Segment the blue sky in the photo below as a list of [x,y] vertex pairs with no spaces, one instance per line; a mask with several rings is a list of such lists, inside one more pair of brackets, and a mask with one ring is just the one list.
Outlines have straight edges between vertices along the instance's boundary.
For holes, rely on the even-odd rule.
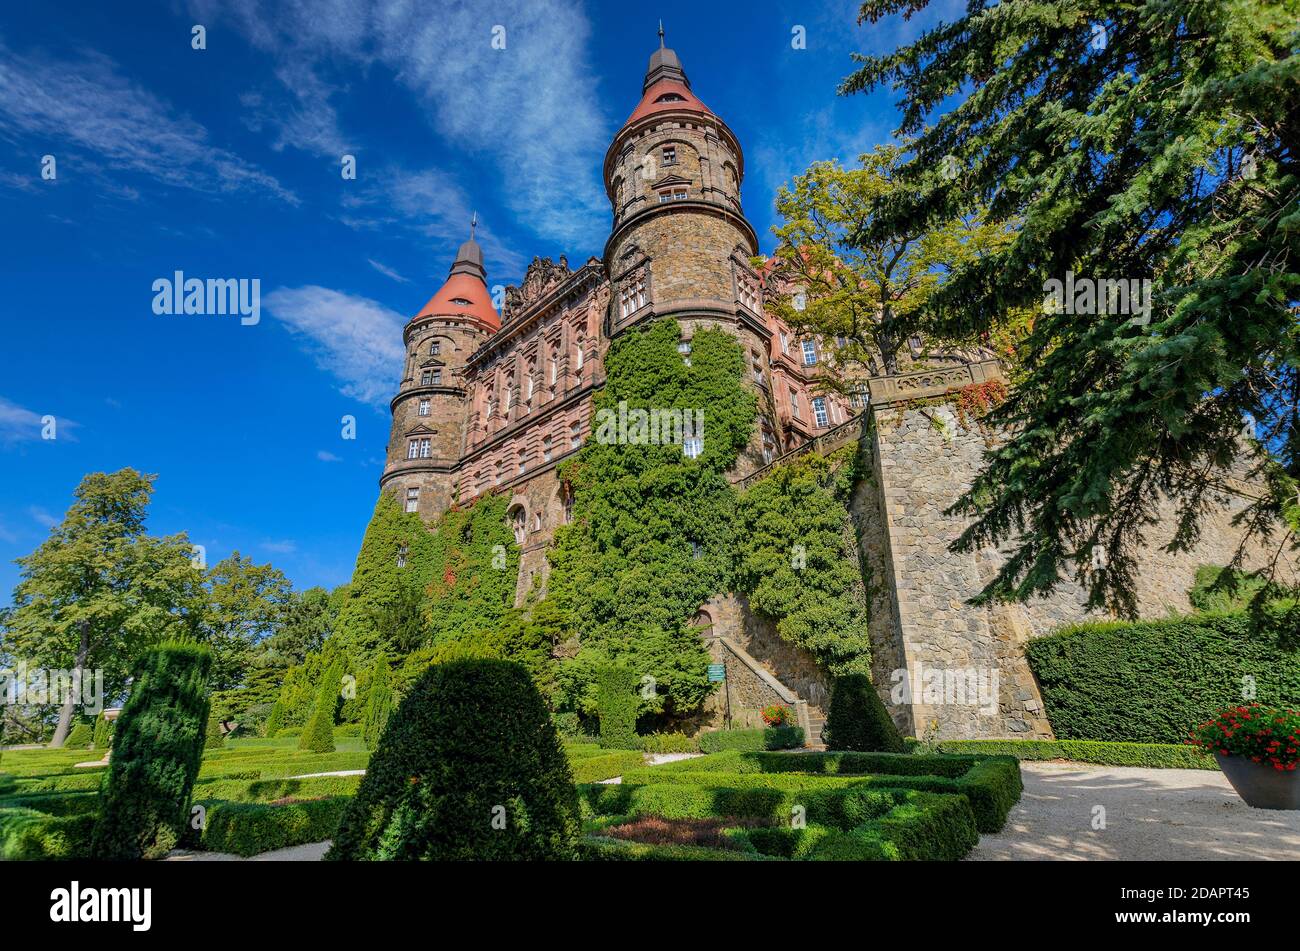
[[[746,153],[743,205],[768,251],[775,189],[816,159],[848,159],[888,139],[897,119],[892,92],[840,99],[835,86],[853,67],[849,53],[886,51],[916,35],[918,22],[856,26],[854,2],[804,3],[796,15],[778,3],[387,2],[212,0],[119,4],[85,3],[8,4],[0,14],[0,318],[0,603],[6,603],[19,574],[11,559],[33,550],[65,511],[83,474],[129,466],[158,475],[149,529],[158,535],[184,531],[215,561],[236,550],[281,567],[298,587],[345,583],[375,498],[388,429],[387,403],[400,373],[401,326],[438,288],[477,209],[491,284],[517,282],[532,256],[567,254],[574,263],[601,252],[611,216],[599,177],[604,149],[636,103],[660,16],[698,95],[736,130]],[[179,270],[191,277],[260,279],[261,321],[245,327],[236,316],[154,315],[152,283]],[[340,176],[342,155],[356,156],[356,180]],[[206,50],[190,47],[195,23],[206,27]],[[42,439],[44,416],[57,418],[57,439]],[[342,416],[356,418],[356,439],[342,439]],[[793,27],[805,27],[807,49],[792,49]],[[45,155],[54,155],[56,178],[41,178]],[[496,25],[505,26],[505,50],[491,47]]]

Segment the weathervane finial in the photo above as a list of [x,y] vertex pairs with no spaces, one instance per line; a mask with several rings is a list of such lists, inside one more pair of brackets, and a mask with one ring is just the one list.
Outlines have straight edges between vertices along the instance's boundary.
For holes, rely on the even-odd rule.
[[665,34],[662,21],[660,18],[659,23],[658,35],[660,40],[660,47],[661,49],[665,47]]
[[471,232],[470,239],[471,241],[475,240],[475,232],[477,221],[477,213],[475,210],[472,214],[471,223]]

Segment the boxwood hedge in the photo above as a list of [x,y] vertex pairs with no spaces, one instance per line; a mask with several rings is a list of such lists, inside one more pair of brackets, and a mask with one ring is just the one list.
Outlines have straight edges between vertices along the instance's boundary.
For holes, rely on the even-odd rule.
[[1047,714],[1058,739],[1177,744],[1183,741],[1192,727],[1214,715],[1222,707],[1243,702],[1243,686],[1252,685],[1256,699],[1270,704],[1293,707],[1300,703],[1300,651],[1293,645],[1294,633],[1284,631],[1285,613],[1277,606],[1255,617],[1248,613],[1204,614],[1135,623],[1093,623],[1077,625],[1028,643],[1025,651],[1040,685]]
[[1154,768],[1177,768],[1218,770],[1219,766],[1213,757],[1200,748],[1186,745],[1109,742],[1074,740],[996,740],[956,740],[940,742],[937,747],[940,752],[958,754],[1009,755],[1022,761],[1049,760],[1066,760],[1096,764]]
[[699,735],[699,747],[702,752],[713,753],[730,750],[745,751],[781,750],[799,748],[804,745],[804,731],[798,727],[773,727],[767,728],[728,730],[719,730],[704,732]]

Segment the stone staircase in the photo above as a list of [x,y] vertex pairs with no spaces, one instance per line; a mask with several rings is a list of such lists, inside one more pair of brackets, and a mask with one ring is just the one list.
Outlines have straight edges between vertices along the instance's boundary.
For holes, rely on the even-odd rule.
[[808,723],[805,747],[812,750],[823,751],[827,749],[822,737],[822,733],[826,720],[825,716],[811,709],[808,713]]

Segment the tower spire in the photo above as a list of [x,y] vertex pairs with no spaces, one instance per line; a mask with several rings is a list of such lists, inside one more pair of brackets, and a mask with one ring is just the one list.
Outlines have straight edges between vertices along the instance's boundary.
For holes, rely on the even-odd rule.
[[470,233],[470,240],[475,241],[475,232],[477,221],[477,213],[475,210],[472,214]]
[[658,34],[660,42],[660,49],[665,49],[665,31],[664,31],[662,19],[660,19],[659,22]]

